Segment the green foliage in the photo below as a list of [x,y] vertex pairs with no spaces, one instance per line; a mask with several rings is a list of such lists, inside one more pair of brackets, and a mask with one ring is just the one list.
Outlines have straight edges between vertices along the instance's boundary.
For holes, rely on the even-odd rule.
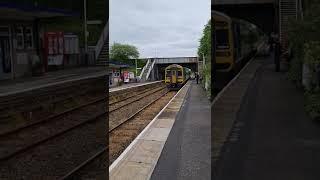
[[207,24],[206,23],[205,27],[203,31],[203,34],[200,40],[200,44],[198,48],[198,55],[201,59],[203,56],[204,53],[206,57],[211,55],[211,20],[209,20]]
[[129,64],[134,64],[135,62],[131,59],[136,59],[139,57],[139,53],[137,48],[135,46],[126,44],[115,43],[111,46],[110,53],[110,59],[115,60]]
[[[320,41],[320,4],[313,0],[305,1],[305,7],[306,7],[303,19],[290,19],[289,24],[289,31],[288,33],[289,45],[295,58],[290,62],[290,68],[288,74],[289,79],[296,82],[300,84],[301,80],[302,73],[301,66],[303,62],[307,62],[313,64],[315,63],[309,62],[318,59],[310,57],[316,54],[311,51],[318,51],[314,48],[309,48],[312,46],[309,42],[311,41],[318,42]],[[307,49],[309,55],[305,55]]]
[[202,83],[203,83],[206,89],[207,93],[207,95],[209,98],[210,99],[212,98],[211,91],[211,85],[212,81],[211,80],[211,61],[209,61],[208,65],[207,63],[203,70],[203,76],[204,78]]
[[203,54],[205,57],[205,63],[206,63],[201,76],[203,77],[203,81],[202,82],[206,90],[209,97],[210,99],[211,97],[211,20],[209,20],[207,24],[205,26],[203,32],[203,34],[200,40],[200,44],[198,48],[198,52],[197,52],[200,59],[204,58],[203,57]]
[[312,41],[304,44],[304,62],[312,67],[312,68],[315,67],[320,64],[320,42],[318,41]]
[[[288,74],[289,79],[294,81],[301,86],[302,72],[302,64],[305,63],[310,67],[312,74],[311,79],[311,83],[314,79],[316,66],[320,64],[320,5],[317,0],[305,0],[304,3],[304,18],[299,18],[298,20],[290,19],[288,39],[289,37],[289,46],[293,54],[293,58],[290,63],[290,68]],[[313,120],[320,120],[320,94],[319,87],[309,89],[305,94],[305,108],[309,115]]]
[[262,34],[256,26],[251,26],[253,25],[245,21],[239,20],[240,28],[240,33],[241,47],[251,49],[253,48],[259,39],[262,35]]
[[312,120],[320,120],[320,92],[318,89],[317,91],[311,92],[306,92],[305,95],[305,108]]

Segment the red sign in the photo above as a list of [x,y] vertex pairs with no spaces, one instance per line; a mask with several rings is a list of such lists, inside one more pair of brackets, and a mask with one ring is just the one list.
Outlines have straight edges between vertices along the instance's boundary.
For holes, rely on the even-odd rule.
[[129,77],[129,72],[128,71],[124,71],[123,73],[124,77],[124,82],[129,82],[130,78]]
[[48,65],[59,65],[63,64],[64,45],[64,36],[63,32],[46,32],[44,35],[43,45],[44,45],[45,64],[46,72],[47,70]]

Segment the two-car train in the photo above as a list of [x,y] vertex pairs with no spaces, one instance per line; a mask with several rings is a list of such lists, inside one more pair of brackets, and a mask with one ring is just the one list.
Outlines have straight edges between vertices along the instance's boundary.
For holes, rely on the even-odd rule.
[[187,68],[177,64],[172,64],[165,68],[165,83],[167,84],[168,88],[172,90],[176,90],[182,87],[188,80],[190,78],[190,74],[191,70]]
[[[216,62],[215,65],[216,71],[216,75],[214,85],[215,88],[220,89],[237,73],[238,73],[247,61],[249,57],[253,55],[256,51],[254,43],[257,42],[252,35],[256,35],[257,29],[247,24],[246,25],[241,21],[230,17],[222,13],[216,11],[212,11],[212,16],[214,21],[215,27],[215,58]],[[251,42],[253,38],[254,44]]]

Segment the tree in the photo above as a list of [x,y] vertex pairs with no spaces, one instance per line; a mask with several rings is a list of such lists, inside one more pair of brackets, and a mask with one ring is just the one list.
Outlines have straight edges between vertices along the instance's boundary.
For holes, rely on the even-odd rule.
[[132,45],[116,43],[115,43],[111,46],[110,55],[110,59],[130,64],[133,64],[132,60],[129,59],[136,59],[139,57],[139,53],[136,47]]
[[207,91],[209,98],[211,98],[211,20],[209,20],[207,24],[205,26],[203,32],[203,34],[200,40],[200,44],[198,48],[198,56],[202,59],[204,54],[205,58],[205,64],[202,74],[204,86]]
[[211,20],[209,20],[207,24],[206,24],[204,29],[203,31],[203,35],[200,40],[200,44],[198,48],[198,55],[201,59],[204,53],[206,57],[211,55]]

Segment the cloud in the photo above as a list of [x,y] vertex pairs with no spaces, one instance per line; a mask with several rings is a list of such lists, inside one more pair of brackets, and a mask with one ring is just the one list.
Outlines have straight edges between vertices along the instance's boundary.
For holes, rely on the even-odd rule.
[[211,1],[209,0],[186,1],[182,0],[163,0],[159,1],[145,0],[110,0],[110,25],[110,45],[114,42],[125,43],[134,45],[138,48],[141,57],[165,57],[188,56],[196,56],[197,50],[204,26],[210,18]]

